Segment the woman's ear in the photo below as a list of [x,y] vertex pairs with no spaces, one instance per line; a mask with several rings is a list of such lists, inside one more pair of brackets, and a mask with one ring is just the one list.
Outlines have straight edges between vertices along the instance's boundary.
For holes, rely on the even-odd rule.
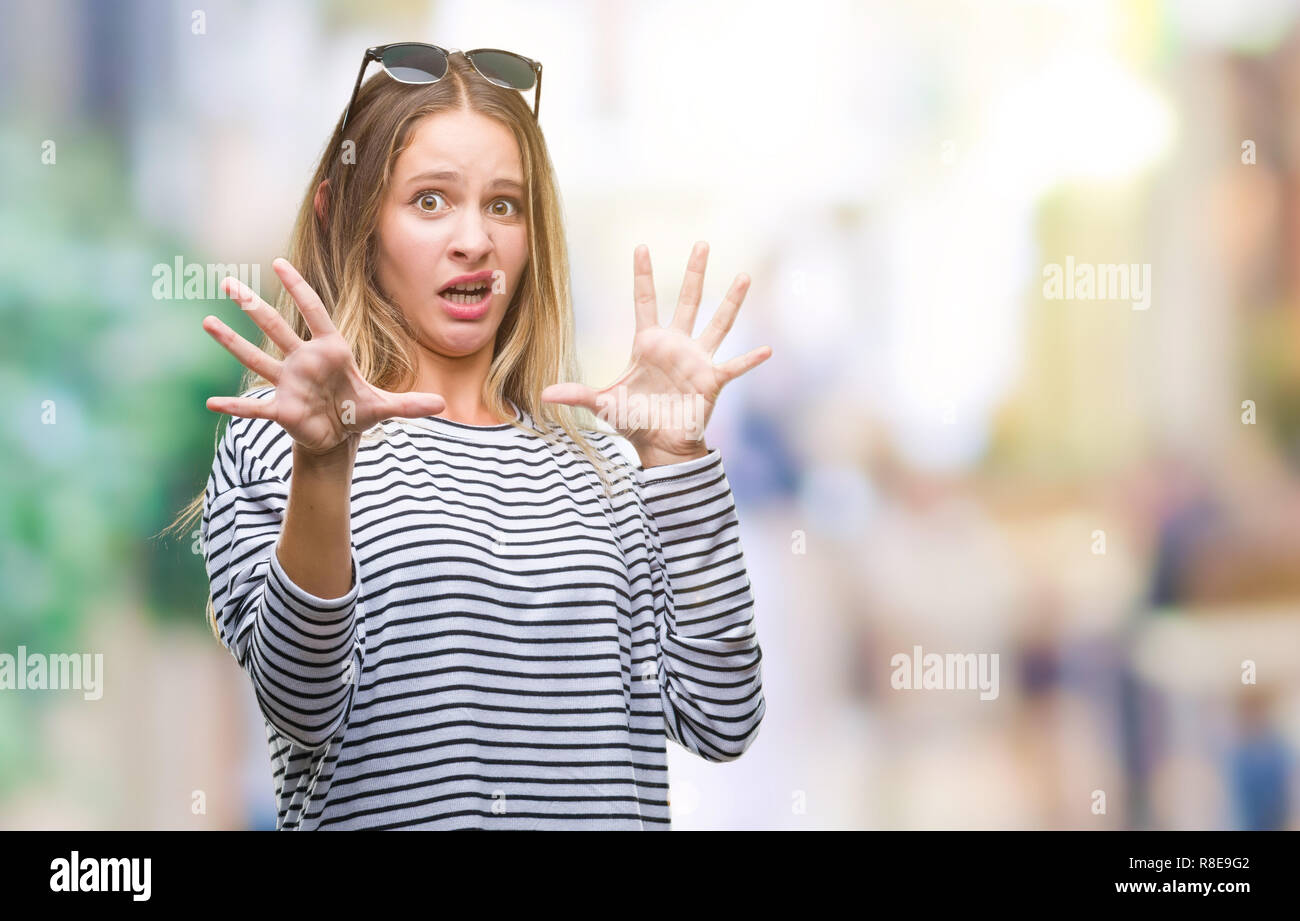
[[329,179],[327,178],[319,184],[314,197],[314,207],[319,220],[323,223],[328,222],[328,191]]

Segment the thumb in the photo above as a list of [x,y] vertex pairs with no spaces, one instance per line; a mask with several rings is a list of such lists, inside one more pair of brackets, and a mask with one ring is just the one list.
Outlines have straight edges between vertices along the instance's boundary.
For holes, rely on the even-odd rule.
[[387,417],[411,418],[439,414],[446,409],[446,401],[440,394],[413,391],[405,393],[389,393],[383,409]]
[[558,403],[567,405],[584,407],[594,412],[598,412],[597,392],[588,386],[573,382],[567,382],[548,386],[541,392],[540,397],[543,402]]

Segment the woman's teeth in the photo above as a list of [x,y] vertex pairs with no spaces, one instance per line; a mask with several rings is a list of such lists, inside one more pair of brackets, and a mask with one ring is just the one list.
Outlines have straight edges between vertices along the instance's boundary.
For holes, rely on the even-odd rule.
[[457,291],[450,291],[441,295],[446,299],[453,303],[465,305],[478,303],[484,299],[487,289],[485,288],[473,293],[464,293]]

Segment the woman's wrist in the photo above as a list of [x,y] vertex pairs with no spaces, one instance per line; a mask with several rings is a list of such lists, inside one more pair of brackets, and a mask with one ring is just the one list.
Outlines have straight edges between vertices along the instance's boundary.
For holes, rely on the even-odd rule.
[[360,438],[354,436],[350,436],[335,448],[325,452],[309,452],[296,442],[293,446],[293,470],[312,476],[319,476],[327,478],[341,478],[350,479]]

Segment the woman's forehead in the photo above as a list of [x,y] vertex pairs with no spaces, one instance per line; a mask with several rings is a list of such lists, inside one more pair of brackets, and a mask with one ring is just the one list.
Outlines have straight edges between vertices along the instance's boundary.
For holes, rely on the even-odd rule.
[[523,183],[522,167],[517,143],[512,133],[498,122],[477,113],[458,110],[428,115],[415,124],[409,143],[399,156],[395,170],[399,182],[423,173],[442,172],[459,174],[446,180],[491,182],[500,179]]

